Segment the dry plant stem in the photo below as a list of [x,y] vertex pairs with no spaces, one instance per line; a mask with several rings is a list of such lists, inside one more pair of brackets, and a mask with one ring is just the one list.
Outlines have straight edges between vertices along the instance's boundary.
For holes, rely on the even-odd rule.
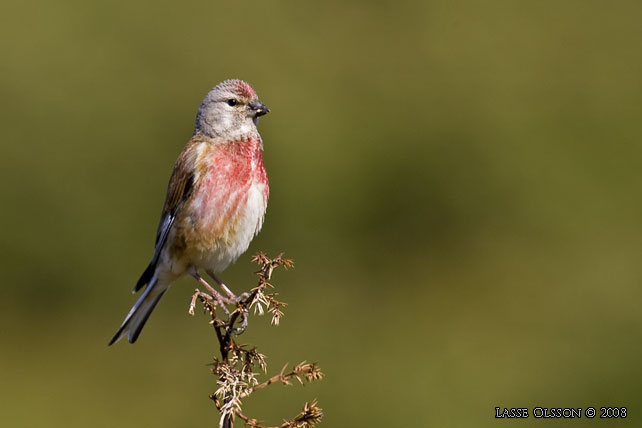
[[195,289],[195,291],[190,302],[188,313],[193,316],[195,314],[194,310],[196,305],[196,302],[199,297],[209,300],[210,296],[206,294],[201,292],[199,289]]
[[282,379],[282,375],[280,374],[272,377],[266,381],[262,383],[255,386],[243,394],[243,396],[247,396],[251,394],[253,392],[264,388],[270,385],[275,382],[279,381]]
[[231,334],[235,332],[234,325],[237,320],[239,316],[243,316],[243,321],[240,332],[239,334],[243,332],[247,326],[247,309],[256,296],[258,291],[253,291],[247,298],[242,300],[238,305],[237,310],[231,315],[229,323],[228,323],[224,340],[227,345],[229,345],[231,338]]
[[243,397],[247,396],[256,391],[264,388],[278,381],[286,385],[291,385],[290,379],[295,378],[303,385],[303,377],[309,381],[321,379],[323,374],[315,363],[309,364],[305,362],[305,361],[294,367],[292,371],[288,373],[284,373],[288,365],[284,366],[279,374],[272,377],[262,383],[258,384],[244,392],[241,396]]
[[[190,302],[189,313],[193,315],[197,301],[201,302],[206,313],[208,313],[218,341],[221,359],[215,358],[212,371],[218,378],[218,390],[210,396],[221,415],[218,428],[232,428],[236,415],[252,428],[268,428],[257,420],[247,417],[241,412],[242,400],[254,392],[277,382],[290,386],[292,379],[297,379],[302,385],[306,381],[321,379],[323,375],[316,364],[300,363],[287,373],[285,367],[276,375],[261,383],[257,380],[254,368],[258,367],[265,373],[267,369],[264,356],[254,348],[237,344],[233,337],[242,333],[248,328],[249,310],[253,305],[259,316],[266,311],[272,315],[272,324],[277,325],[283,313],[281,310],[286,304],[275,299],[276,293],[266,291],[273,287],[269,282],[275,268],[281,266],[287,268],[293,265],[292,261],[278,256],[272,260],[263,254],[258,254],[252,260],[262,266],[258,272],[259,280],[256,287],[237,296],[212,272],[206,271],[221,287],[227,297],[217,292],[195,271],[191,273],[208,292],[203,292],[196,288]],[[321,410],[314,402],[305,404],[303,410],[295,417],[274,428],[307,428],[315,426],[322,418]],[[225,314],[222,318],[217,308],[221,308]]]
[[319,423],[322,417],[321,409],[317,407],[317,402],[316,400],[311,403],[306,402],[302,411],[296,417],[289,420],[285,420],[282,425],[269,427],[263,425],[257,420],[246,416],[240,412],[236,414],[251,428],[297,428],[312,427]]

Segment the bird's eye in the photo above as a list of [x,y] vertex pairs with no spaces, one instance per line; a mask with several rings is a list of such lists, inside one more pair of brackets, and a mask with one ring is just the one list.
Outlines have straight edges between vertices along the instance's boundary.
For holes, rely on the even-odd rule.
[[229,99],[227,102],[228,105],[230,106],[234,106],[238,104],[238,101],[235,99]]

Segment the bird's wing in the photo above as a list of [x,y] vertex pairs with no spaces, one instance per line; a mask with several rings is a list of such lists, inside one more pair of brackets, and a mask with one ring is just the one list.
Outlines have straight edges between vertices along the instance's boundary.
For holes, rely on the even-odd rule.
[[176,161],[168,186],[166,198],[157,232],[153,258],[147,268],[138,281],[133,291],[138,291],[151,280],[173,224],[180,210],[184,203],[190,196],[197,185],[196,170],[196,157],[198,153],[198,142],[191,142],[186,147]]

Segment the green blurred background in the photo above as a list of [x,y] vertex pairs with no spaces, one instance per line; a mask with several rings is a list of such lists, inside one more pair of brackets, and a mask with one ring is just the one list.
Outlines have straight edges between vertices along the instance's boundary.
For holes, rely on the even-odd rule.
[[303,388],[274,386],[248,399],[246,412],[274,424],[297,413],[303,401],[318,398],[328,427],[429,427],[541,426],[542,420],[497,421],[494,407],[548,407],[627,406],[630,417],[619,421],[547,421],[557,426],[641,426],[642,396],[642,262],[642,145],[642,3],[636,1],[494,2],[462,1],[115,1],[111,2],[7,0],[0,7],[1,260],[0,315],[0,424],[9,427],[216,427],[218,415],[206,396],[217,388],[206,365],[217,350],[205,317],[186,315],[194,281],[181,279],[161,303],[136,346],[105,346],[134,301],[130,291],[148,261],[172,163],[191,134],[195,112],[203,96],[215,83],[234,76],[249,81],[273,112],[260,122],[272,194],[264,228],[247,253],[222,276],[237,290],[254,284],[250,254],[262,250],[295,258],[296,269],[276,276],[281,298],[290,304],[279,328],[270,327],[267,319],[254,319],[242,339],[266,353],[271,374],[287,362],[319,361],[327,379]]

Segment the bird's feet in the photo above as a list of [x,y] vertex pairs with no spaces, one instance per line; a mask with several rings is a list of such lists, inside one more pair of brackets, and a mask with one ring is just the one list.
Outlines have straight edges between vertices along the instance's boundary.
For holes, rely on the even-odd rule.
[[235,303],[239,301],[239,299],[224,283],[212,270],[206,270],[207,274],[214,279],[229,298],[230,299]]
[[[189,272],[199,283],[206,288],[207,293],[196,289],[192,297],[188,313],[194,316],[194,310],[196,305],[196,301],[200,298],[204,303],[209,303],[210,310],[215,310],[216,305],[222,308],[230,320],[227,326],[228,332],[238,335],[242,334],[247,327],[248,309],[252,296],[249,292],[245,292],[237,296],[210,270],[206,271],[219,285],[227,296],[225,296],[212,287],[198,272],[195,268]],[[233,327],[240,315],[240,326]],[[227,305],[236,307],[231,313]]]
[[202,277],[200,275],[194,268],[190,273],[198,282],[206,288],[211,298],[223,307],[226,305],[235,304],[235,299],[227,298],[220,293],[215,289]]
[[223,281],[219,279],[217,275],[211,270],[206,270],[207,274],[213,278],[219,285],[227,295],[233,304],[237,304],[241,303],[250,297],[250,293],[244,292],[238,296],[233,293],[226,285]]

